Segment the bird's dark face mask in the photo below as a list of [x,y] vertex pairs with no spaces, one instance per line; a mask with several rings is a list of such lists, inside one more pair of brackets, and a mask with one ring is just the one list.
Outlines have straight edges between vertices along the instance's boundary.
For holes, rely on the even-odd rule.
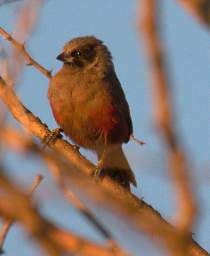
[[70,51],[65,51],[61,53],[61,54],[57,56],[57,59],[73,67],[75,67],[82,68],[87,66],[93,62],[96,56],[95,46],[91,45],[86,45],[83,47],[78,48]]

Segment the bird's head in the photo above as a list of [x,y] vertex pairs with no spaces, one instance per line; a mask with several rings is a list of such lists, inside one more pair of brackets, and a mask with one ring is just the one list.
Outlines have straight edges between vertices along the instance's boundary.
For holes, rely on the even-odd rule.
[[83,69],[92,66],[96,65],[98,66],[103,65],[108,66],[112,65],[112,58],[110,53],[106,46],[104,45],[102,41],[92,36],[86,36],[84,37],[77,37],[66,43],[61,54],[57,56],[57,59],[70,66],[74,68]]

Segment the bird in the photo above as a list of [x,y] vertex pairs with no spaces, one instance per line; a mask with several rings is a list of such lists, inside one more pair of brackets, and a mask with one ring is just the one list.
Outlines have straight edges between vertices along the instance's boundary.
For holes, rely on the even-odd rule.
[[123,143],[127,143],[133,133],[133,127],[128,103],[123,90],[116,74],[111,53],[105,44],[99,39],[93,36],[80,36],[72,39],[65,44],[62,51],[56,58],[63,63],[61,69],[50,79],[48,90],[48,96],[50,104],[55,120],[67,136],[78,146],[95,152],[98,158],[98,163],[97,165],[100,170],[100,175],[107,175],[126,188],[130,189],[130,184],[137,186],[135,176],[122,149]]

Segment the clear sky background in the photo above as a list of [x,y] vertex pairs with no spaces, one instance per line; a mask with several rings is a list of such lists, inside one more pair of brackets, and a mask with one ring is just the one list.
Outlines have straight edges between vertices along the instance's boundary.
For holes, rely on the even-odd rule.
[[[51,0],[44,3],[36,29],[27,44],[27,48],[32,56],[47,68],[52,69],[54,73],[59,69],[61,64],[56,61],[56,57],[60,52],[65,42],[76,36],[93,35],[103,40],[112,53],[115,67],[129,103],[132,116],[135,136],[145,141],[146,145],[141,147],[131,142],[124,146],[126,153],[136,175],[139,186],[134,192],[142,197],[156,209],[166,218],[170,221],[175,209],[174,192],[167,169],[166,157],[163,144],[154,130],[152,118],[152,102],[149,77],[146,58],[143,46],[143,41],[139,40],[136,23],[136,13],[137,1],[90,0],[86,1],[72,0]],[[181,8],[175,0],[165,0],[163,5],[162,18],[164,37],[164,43],[167,48],[175,107],[176,119],[174,123],[178,130],[181,142],[186,149],[192,169],[192,174],[195,182],[194,191],[199,201],[199,212],[198,221],[193,231],[195,233],[194,238],[206,249],[210,251],[210,178],[209,158],[210,136],[209,116],[210,108],[210,36],[209,31],[202,26],[192,17]],[[45,215],[59,223],[79,233],[100,241],[97,234],[60,196],[48,174],[41,164],[32,159],[28,161],[13,154],[9,154],[6,160],[8,166],[13,170],[10,174],[22,184],[29,185],[37,173],[43,173],[46,177],[36,194],[37,198],[41,200],[40,209]],[[32,67],[26,67],[19,86],[19,94],[26,106],[52,128],[56,127],[47,98],[48,80]],[[7,240],[5,248],[9,255],[25,255],[38,255],[33,246],[29,246],[30,240],[21,230],[17,224],[11,231]],[[15,21],[14,14],[20,4],[0,5],[0,25],[11,32]],[[136,256],[141,248],[136,238],[135,241],[127,246]],[[91,160],[95,159],[90,152],[83,151]],[[116,236],[122,244],[125,237]]]

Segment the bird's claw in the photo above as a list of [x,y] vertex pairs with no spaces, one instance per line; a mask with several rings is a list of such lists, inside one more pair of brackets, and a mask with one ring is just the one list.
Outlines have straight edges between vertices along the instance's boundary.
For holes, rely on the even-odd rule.
[[92,175],[95,180],[95,181],[99,182],[100,181],[101,173],[102,170],[96,166],[96,167],[93,172]]
[[103,161],[101,160],[99,160],[98,163],[97,163],[95,168],[93,172],[93,177],[97,179],[98,180],[101,176],[103,168]]
[[56,139],[61,138],[62,138],[62,136],[61,132],[63,132],[63,129],[59,128],[55,128],[57,129],[54,129],[46,135],[42,141],[44,145],[43,147],[50,146],[54,144],[56,140]]
[[96,167],[93,172],[93,177],[98,178],[100,177],[101,172],[101,168],[97,166]]

